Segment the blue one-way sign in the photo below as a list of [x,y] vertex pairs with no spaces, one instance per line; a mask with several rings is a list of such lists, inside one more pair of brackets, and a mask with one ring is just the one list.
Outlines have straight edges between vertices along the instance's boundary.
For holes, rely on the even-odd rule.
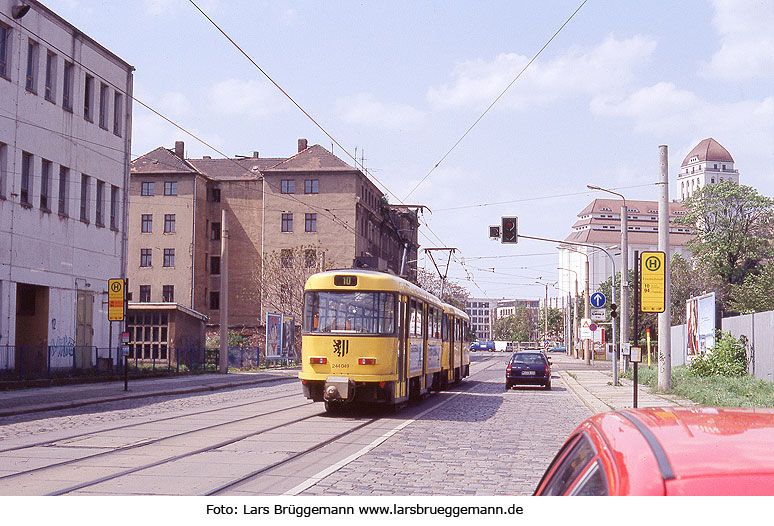
[[600,308],[604,306],[606,302],[606,296],[600,292],[596,292],[590,296],[590,303],[592,307],[596,308]]

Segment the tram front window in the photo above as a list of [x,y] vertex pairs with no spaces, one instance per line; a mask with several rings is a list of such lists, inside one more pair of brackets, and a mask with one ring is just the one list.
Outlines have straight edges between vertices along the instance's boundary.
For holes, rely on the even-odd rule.
[[386,335],[393,334],[395,326],[395,295],[391,293],[375,292],[309,292],[305,293],[303,329],[307,333],[345,333]]

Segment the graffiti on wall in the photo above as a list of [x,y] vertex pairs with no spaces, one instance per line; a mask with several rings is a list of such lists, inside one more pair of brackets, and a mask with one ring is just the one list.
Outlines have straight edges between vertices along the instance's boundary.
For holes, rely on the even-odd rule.
[[51,367],[55,368],[62,367],[68,367],[72,366],[73,357],[75,348],[75,340],[68,336],[61,336],[56,338],[52,338],[49,344],[49,348],[51,363]]

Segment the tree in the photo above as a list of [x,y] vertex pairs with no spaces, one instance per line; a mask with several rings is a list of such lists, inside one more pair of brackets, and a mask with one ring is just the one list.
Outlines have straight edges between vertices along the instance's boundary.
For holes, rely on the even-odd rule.
[[688,213],[677,221],[694,229],[695,237],[687,243],[698,264],[705,265],[728,285],[737,285],[743,283],[748,275],[754,270],[761,260],[772,255],[772,227],[774,223],[774,200],[758,193],[754,188],[728,181],[706,185],[684,202]]
[[327,258],[327,249],[322,249],[316,245],[301,245],[301,246],[273,251],[263,259],[263,267],[254,273],[253,280],[260,285],[263,277],[262,287],[258,288],[263,291],[263,311],[296,316],[296,321],[300,323],[303,309],[303,292],[307,280],[312,274],[334,268],[334,262]]
[[[557,340],[562,338],[564,334],[564,314],[562,309],[553,308],[549,307],[548,312],[548,332],[547,339],[552,340]],[[537,322],[539,332],[542,335],[545,329],[545,318],[546,312],[544,308],[540,310]]]
[[524,306],[515,307],[515,313],[496,320],[493,327],[493,332],[495,339],[499,340],[516,341],[529,341],[533,339],[535,332],[538,328],[537,317],[537,312]]
[[420,268],[417,273],[417,279],[419,287],[434,295],[446,303],[453,305],[461,310],[465,310],[466,306],[466,302],[470,295],[467,289],[455,282],[447,280],[444,287],[443,298],[441,295],[441,279],[434,273]]
[[717,274],[713,273],[708,267],[701,265],[694,265],[678,254],[674,254],[670,263],[671,303],[670,307],[672,324],[676,325],[686,323],[686,300],[710,292],[715,292],[717,301],[721,304],[726,304],[728,293],[728,287]]
[[757,267],[758,272],[748,274],[743,283],[733,286],[731,294],[732,298],[727,305],[729,309],[742,313],[748,313],[774,310],[774,262],[768,262]]

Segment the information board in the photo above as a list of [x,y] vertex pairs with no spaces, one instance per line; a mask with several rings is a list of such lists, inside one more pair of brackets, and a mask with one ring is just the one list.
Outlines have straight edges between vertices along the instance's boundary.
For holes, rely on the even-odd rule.
[[661,313],[665,311],[666,283],[666,276],[665,253],[660,251],[647,251],[640,254],[640,273],[641,285],[640,306],[641,312]]
[[109,279],[108,288],[108,317],[109,321],[123,321],[125,312],[125,292],[124,279],[120,278]]

